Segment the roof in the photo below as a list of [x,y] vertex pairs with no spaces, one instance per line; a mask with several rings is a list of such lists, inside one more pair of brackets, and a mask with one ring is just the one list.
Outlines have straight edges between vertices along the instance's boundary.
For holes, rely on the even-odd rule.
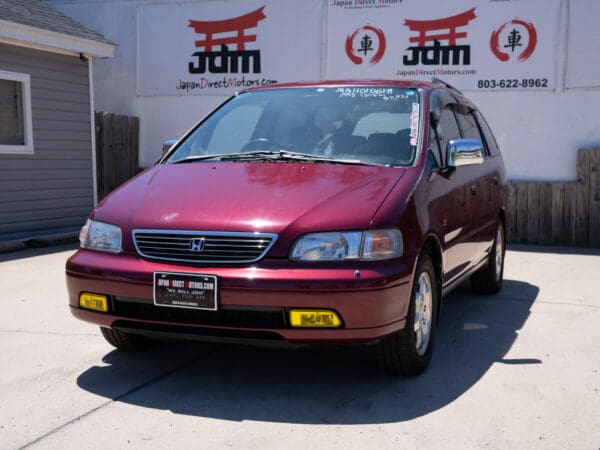
[[0,41],[6,41],[20,45],[39,47],[46,47],[47,51],[52,49],[103,57],[111,56],[114,51],[115,44],[101,34],[88,28],[80,23],[38,0],[0,0]]
[[270,84],[262,86],[252,87],[243,91],[250,91],[289,88],[321,87],[382,87],[419,88],[432,89],[442,87],[449,89],[457,96],[466,103],[470,103],[458,89],[443,80],[434,77],[431,81],[427,81],[414,79],[362,79],[340,80],[330,80],[299,82],[289,82]]
[[248,88],[243,91],[267,90],[271,89],[290,88],[321,87],[399,87],[404,88],[433,87],[433,83],[425,81],[415,80],[410,79],[406,80],[396,79],[348,79],[344,80],[330,80],[312,81],[290,82],[278,83]]

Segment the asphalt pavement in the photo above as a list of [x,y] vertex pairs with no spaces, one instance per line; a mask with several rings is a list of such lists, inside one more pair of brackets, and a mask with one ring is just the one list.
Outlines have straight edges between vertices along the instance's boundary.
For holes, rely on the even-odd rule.
[[0,449],[33,448],[66,449],[106,448],[157,449],[304,449],[308,448],[379,449],[468,449],[473,448],[600,449],[600,251],[562,248],[513,247],[507,252],[504,287],[499,294],[487,297],[473,294],[465,284],[446,298],[431,366],[425,374],[415,378],[397,378],[376,371],[371,347],[327,347],[290,349],[258,348],[235,345],[171,342],[139,354],[119,353],[106,343],[95,326],[73,319],[68,310],[63,264],[76,247],[70,244],[0,253]]

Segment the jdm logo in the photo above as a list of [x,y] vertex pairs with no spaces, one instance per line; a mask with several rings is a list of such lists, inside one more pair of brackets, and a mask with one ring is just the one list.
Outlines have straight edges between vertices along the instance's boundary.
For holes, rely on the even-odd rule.
[[[257,41],[257,34],[251,34],[253,29],[258,28],[258,23],[266,18],[264,12],[265,6],[260,8],[245,15],[220,21],[202,21],[190,20],[188,26],[200,35],[200,39],[195,41],[195,47],[203,49],[192,54],[197,60],[188,63],[189,72],[193,74],[216,73],[239,73],[241,68],[242,73],[261,73],[260,50],[246,50],[246,44]],[[231,50],[230,46],[236,47]]]
[[368,25],[366,25],[355,30],[351,35],[347,36],[345,47],[346,53],[349,58],[354,64],[359,65],[363,63],[366,58],[371,65],[375,65],[381,60],[384,55],[386,47],[386,39],[382,30],[378,28]]
[[537,33],[533,24],[517,18],[505,23],[492,33],[490,40],[490,46],[493,53],[500,61],[505,62],[515,58],[519,63],[527,60],[533,53],[536,47],[537,41]]
[[475,13],[476,7],[462,13],[453,16],[431,20],[417,20],[405,19],[404,23],[415,35],[409,37],[409,43],[413,45],[405,49],[411,53],[403,55],[403,65],[412,66],[420,64],[427,65],[470,65],[470,45],[458,42],[468,37],[466,28],[470,22],[477,17]]

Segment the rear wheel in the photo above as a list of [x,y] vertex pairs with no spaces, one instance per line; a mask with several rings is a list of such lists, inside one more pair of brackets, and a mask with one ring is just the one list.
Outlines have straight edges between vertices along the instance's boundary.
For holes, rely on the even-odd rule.
[[484,294],[493,294],[498,292],[502,288],[505,247],[505,241],[503,224],[500,222],[498,225],[495,240],[489,255],[487,265],[479,270],[471,276],[471,286],[474,292]]
[[146,337],[141,335],[123,332],[117,329],[100,327],[101,332],[106,341],[111,345],[120,350],[131,351],[137,351],[144,350],[156,344],[156,342]]
[[411,376],[422,373],[427,367],[431,358],[436,326],[438,295],[435,271],[429,255],[422,255],[419,260],[413,284],[408,312],[404,329],[382,339],[377,345],[376,350],[378,363],[381,369],[396,374]]

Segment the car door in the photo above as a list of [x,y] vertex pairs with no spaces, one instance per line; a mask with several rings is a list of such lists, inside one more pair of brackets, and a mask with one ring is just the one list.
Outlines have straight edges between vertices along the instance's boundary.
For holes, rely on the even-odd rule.
[[430,159],[433,166],[428,183],[428,213],[433,226],[441,241],[444,265],[443,283],[447,284],[455,280],[475,265],[480,257],[479,238],[476,222],[479,212],[476,207],[477,202],[474,198],[477,194],[479,172],[471,166],[462,166],[451,169],[446,167],[446,146],[451,139],[461,139],[461,132],[455,114],[458,104],[452,95],[446,90],[439,89],[433,91],[430,97],[430,108],[433,113],[429,135],[429,148],[432,156]]
[[490,149],[482,133],[475,116],[475,110],[467,105],[460,105],[455,110],[462,138],[475,139],[482,142],[484,150],[484,162],[481,164],[464,167],[472,179],[471,184],[472,196],[470,200],[472,204],[473,224],[477,247],[477,255],[476,260],[481,260],[485,258],[495,235],[499,210],[497,197],[499,176],[498,167],[490,153]]

